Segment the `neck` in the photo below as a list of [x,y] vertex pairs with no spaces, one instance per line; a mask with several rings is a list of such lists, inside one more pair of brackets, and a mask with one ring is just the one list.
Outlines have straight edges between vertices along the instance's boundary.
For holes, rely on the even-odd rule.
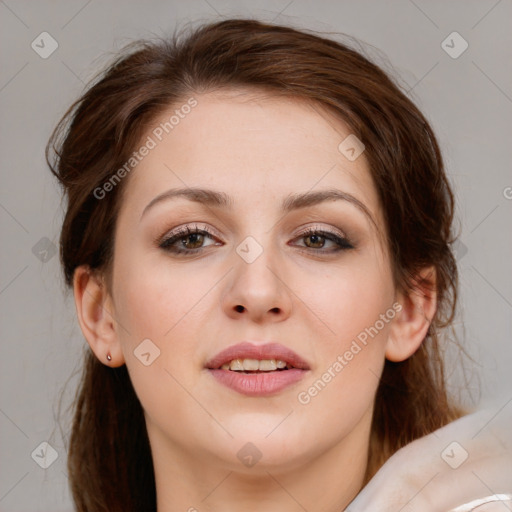
[[293,464],[283,463],[271,465],[259,462],[250,468],[241,469],[241,465],[219,459],[209,454],[197,453],[172,445],[162,432],[148,424],[148,432],[153,452],[158,512],[211,512],[216,511],[229,512],[243,510],[247,512],[295,512],[305,510],[319,512],[338,512],[345,509],[362,488],[367,464],[371,418],[371,411],[367,412],[352,431],[333,446],[313,455],[307,454],[300,460],[294,460]]

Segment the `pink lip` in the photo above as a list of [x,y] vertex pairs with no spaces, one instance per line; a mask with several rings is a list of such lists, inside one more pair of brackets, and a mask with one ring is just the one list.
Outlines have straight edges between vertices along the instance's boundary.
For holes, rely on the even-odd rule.
[[222,384],[242,394],[249,396],[267,396],[279,393],[280,391],[302,379],[308,370],[295,368],[286,370],[263,373],[246,374],[228,370],[216,369],[207,370]]
[[[271,343],[263,345],[256,345],[244,342],[225,349],[204,365],[214,377],[222,384],[242,394],[249,396],[266,396],[275,394],[302,379],[309,369],[309,365],[293,351],[277,343]],[[234,359],[271,359],[282,360],[295,367],[286,370],[248,374],[234,371],[219,369],[224,364]]]
[[229,347],[219,353],[206,363],[205,367],[209,369],[218,369],[225,363],[229,362],[234,359],[271,359],[282,360],[298,369],[309,370],[309,365],[294,352],[286,347],[277,343],[269,343],[262,345],[257,345],[247,342],[243,342]]

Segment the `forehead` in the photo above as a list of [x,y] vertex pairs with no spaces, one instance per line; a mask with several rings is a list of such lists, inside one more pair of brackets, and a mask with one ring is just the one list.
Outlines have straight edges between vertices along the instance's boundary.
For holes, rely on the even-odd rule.
[[[152,149],[138,163],[130,175],[122,207],[140,213],[149,201],[167,189],[178,187],[198,187],[211,188],[225,192],[241,205],[263,206],[267,204],[279,204],[275,200],[293,193],[330,188],[338,188],[357,197],[366,204],[375,219],[379,218],[377,197],[364,154],[351,162],[338,147],[351,133],[350,128],[321,105],[300,99],[276,96],[262,91],[247,89],[232,89],[202,94],[192,94],[168,109],[155,119],[143,137],[141,143],[151,140]],[[195,103],[195,107],[183,108]]]

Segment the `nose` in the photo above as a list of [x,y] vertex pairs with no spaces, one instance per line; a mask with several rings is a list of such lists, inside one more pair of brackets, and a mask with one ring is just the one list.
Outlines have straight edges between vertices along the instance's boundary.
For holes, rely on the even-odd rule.
[[292,301],[290,284],[286,282],[286,274],[283,270],[282,262],[269,250],[265,249],[255,261],[249,262],[234,253],[235,262],[233,270],[230,274],[229,280],[221,302],[223,310],[230,318],[239,319],[244,317],[256,323],[273,322],[280,322],[289,317],[292,309]]

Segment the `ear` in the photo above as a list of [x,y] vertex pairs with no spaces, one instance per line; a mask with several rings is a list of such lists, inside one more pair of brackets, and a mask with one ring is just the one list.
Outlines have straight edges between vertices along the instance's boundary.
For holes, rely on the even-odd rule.
[[[114,323],[112,312],[113,304],[103,279],[97,272],[93,272],[88,266],[83,265],[75,269],[73,280],[73,291],[78,320],[83,334],[97,358],[104,364],[113,367],[124,365],[125,361]],[[106,359],[109,353],[112,360]]]
[[426,336],[437,307],[436,280],[436,272],[434,267],[428,267],[420,271],[414,281],[412,290],[406,294],[399,292],[397,299],[402,308],[392,323],[385,353],[387,359],[394,362],[399,362],[407,359],[419,348]]

